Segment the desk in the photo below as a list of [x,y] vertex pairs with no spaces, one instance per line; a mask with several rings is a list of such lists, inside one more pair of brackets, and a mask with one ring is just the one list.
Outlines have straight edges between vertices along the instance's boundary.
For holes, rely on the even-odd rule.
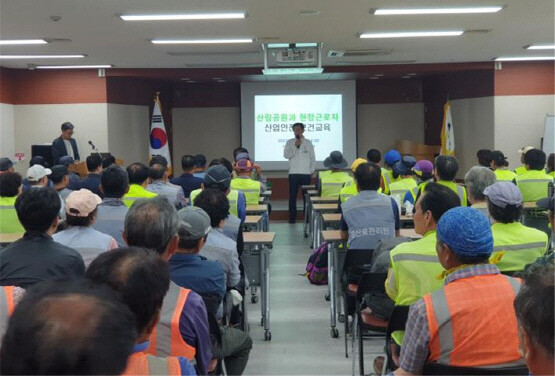
[[262,215],[264,220],[263,221],[263,231],[268,231],[269,229],[269,217],[267,212],[268,208],[266,204],[260,204],[258,205],[247,205],[246,208],[246,214],[249,215]]
[[263,218],[261,215],[249,215],[245,217],[244,226],[248,229],[254,228],[257,232],[261,231],[261,222]]
[[320,232],[322,228],[322,221],[320,215],[324,213],[335,213],[339,207],[338,203],[326,203],[322,204],[312,204],[311,216],[312,220],[311,224],[312,224],[311,230],[312,238],[312,243],[310,247],[313,248],[318,247],[321,243],[321,236]]
[[316,189],[316,186],[314,185],[301,185],[301,190],[303,191],[312,190]]
[[322,230],[326,230],[324,228],[326,224],[335,225],[339,225],[342,215],[343,214],[337,213],[328,213],[326,214],[322,214],[322,222],[323,226]]
[[311,216],[311,204],[310,197],[318,195],[318,191],[313,189],[307,189],[309,190],[302,189],[303,199],[303,203],[304,223],[303,227],[304,233],[304,237],[307,238],[310,232]]
[[23,237],[23,234],[21,233],[0,233],[0,244],[5,245],[12,243],[18,240]]
[[310,198],[310,202],[314,204],[315,203],[338,203],[339,201],[339,197],[337,196],[322,197],[320,196],[311,196]]
[[262,193],[261,194],[262,197],[271,197],[272,193],[272,191],[270,190],[266,190],[268,191],[265,191]]
[[346,249],[346,241],[342,239],[340,230],[324,230],[322,234],[323,241],[328,243],[328,280],[329,292],[328,292],[330,303],[330,334],[332,338],[337,338],[339,334],[336,325],[337,307],[336,309],[337,295],[337,290],[336,286],[338,282],[337,280],[337,272],[336,268],[338,264],[338,253],[339,245],[343,243],[343,249]]
[[266,341],[271,341],[270,316],[270,250],[273,246],[275,236],[275,232],[247,232],[243,234],[245,251],[241,257],[241,260],[245,268],[245,272],[250,284],[252,293],[251,302],[256,303],[254,286],[260,286],[261,292],[261,323],[264,327]]

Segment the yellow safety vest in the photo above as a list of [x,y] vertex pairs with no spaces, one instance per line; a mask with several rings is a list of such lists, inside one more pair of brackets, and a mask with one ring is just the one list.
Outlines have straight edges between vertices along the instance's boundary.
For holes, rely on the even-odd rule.
[[[449,188],[458,195],[458,196],[461,201],[461,206],[467,206],[467,193],[465,187],[450,181],[440,181],[442,180],[435,182],[441,185],[445,186]],[[420,192],[424,192],[423,191],[425,187],[428,182],[421,184]]]
[[393,182],[389,185],[390,196],[399,195],[402,203],[404,202],[404,199],[406,192],[418,187],[417,183],[414,178],[405,178],[400,180]]
[[555,171],[550,171],[552,172],[548,172],[547,175],[552,176],[550,177],[555,178]]
[[[425,236],[417,241],[402,243],[393,249],[390,254],[391,263],[389,275],[385,285],[387,293],[394,300],[396,305],[411,305],[428,293],[439,289],[443,287],[443,281],[437,278],[444,270],[438,259],[436,248],[436,230],[426,232]],[[394,332],[392,336],[400,346],[404,336],[404,332]],[[393,274],[392,278],[391,270]]]
[[517,175],[520,175],[525,173],[528,172],[528,171],[525,166],[519,166],[521,167],[517,167],[514,171]]
[[[234,216],[238,217],[238,200],[239,194],[237,190],[231,189],[228,195],[227,196],[229,202],[230,208],[230,214],[234,215]],[[191,205],[193,205],[194,199],[203,191],[200,188],[195,190],[191,191],[190,196],[190,201]]]
[[0,233],[19,233],[23,234],[25,230],[19,221],[14,205],[17,198],[17,196],[12,197],[0,197]]
[[124,195],[123,200],[125,205],[130,208],[137,199],[142,198],[152,198],[158,196],[158,194],[149,191],[144,188],[140,185],[136,184],[130,184],[128,194]]
[[346,172],[342,171],[334,172],[330,170],[325,171],[321,171],[319,174],[320,183],[321,191],[321,196],[323,197],[338,196],[341,189],[347,181],[352,181],[352,177]]
[[507,271],[522,271],[526,265],[532,263],[547,252],[548,246],[548,235],[542,231],[529,227],[525,226],[519,222],[507,223],[509,224],[499,223],[495,223],[491,226],[494,242],[494,251],[491,257],[494,259],[497,253],[504,251],[505,253],[501,259],[496,265],[502,272]]
[[356,183],[352,180],[347,182],[346,182],[344,186],[341,189],[339,194],[340,200],[342,204],[350,198],[357,195],[358,191]]
[[247,205],[258,205],[260,196],[261,184],[259,181],[256,181],[249,178],[242,178],[238,177],[231,180],[231,188],[243,192],[245,196]]
[[516,183],[522,194],[523,200],[525,202],[535,202],[548,196],[548,184],[553,181],[553,177],[546,174],[544,170],[531,170],[516,177]]
[[496,180],[499,181],[507,181],[511,182],[516,178],[517,174],[509,170],[505,169],[496,169],[494,172],[496,176]]
[[393,177],[393,172],[387,169],[382,167],[381,169],[381,173],[384,184],[384,188],[383,193],[386,194],[390,194],[390,192],[389,185],[394,182],[398,181],[402,178],[399,176],[396,178]]

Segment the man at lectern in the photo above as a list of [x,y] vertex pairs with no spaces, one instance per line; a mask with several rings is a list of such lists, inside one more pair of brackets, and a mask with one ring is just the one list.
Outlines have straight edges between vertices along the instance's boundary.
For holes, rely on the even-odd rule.
[[58,164],[59,159],[64,156],[68,156],[72,157],[75,161],[79,161],[80,158],[76,142],[72,137],[74,128],[73,124],[69,122],[66,122],[61,125],[61,136],[52,141],[52,155],[54,164]]

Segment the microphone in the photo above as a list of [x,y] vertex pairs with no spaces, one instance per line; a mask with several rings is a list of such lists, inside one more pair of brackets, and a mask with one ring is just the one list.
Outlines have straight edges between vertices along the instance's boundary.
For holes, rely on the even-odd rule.
[[[300,135],[295,135],[295,138],[298,140],[300,140]],[[299,150],[300,146],[300,145],[296,145],[296,146]]]
[[91,145],[92,149],[95,150],[96,148],[94,144],[93,144],[91,140],[90,141],[89,139],[88,144]]

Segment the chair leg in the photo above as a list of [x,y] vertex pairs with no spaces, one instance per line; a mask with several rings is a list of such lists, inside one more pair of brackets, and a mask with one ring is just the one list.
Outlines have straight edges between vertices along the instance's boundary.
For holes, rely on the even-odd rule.
[[344,334],[345,350],[345,355],[347,359],[348,357],[348,333],[350,332],[349,327],[349,316],[347,310],[345,310]]
[[361,376],[365,375],[364,374],[364,360],[363,339],[363,334],[362,321],[360,315],[360,314],[357,310],[357,319],[359,320],[358,327],[358,334],[359,356],[359,371]]
[[358,331],[357,327],[358,325],[358,316],[355,314],[353,317],[353,321],[351,329],[351,347],[352,369],[352,376],[355,376],[355,370],[356,354],[356,350],[355,343]]

